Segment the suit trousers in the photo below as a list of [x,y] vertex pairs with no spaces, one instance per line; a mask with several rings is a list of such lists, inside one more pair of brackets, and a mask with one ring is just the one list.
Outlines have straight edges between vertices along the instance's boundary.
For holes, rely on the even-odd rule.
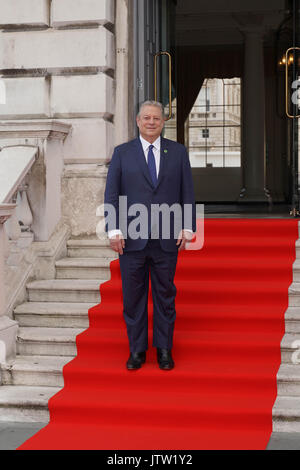
[[126,324],[130,350],[132,352],[140,352],[148,350],[148,307],[149,285],[149,274],[151,281],[151,287],[153,303],[153,347],[171,349],[173,345],[173,336],[176,313],[175,308],[176,287],[174,283],[178,252],[169,252],[162,250],[159,239],[149,239],[143,250],[124,252],[119,255],[119,259],[122,282],[123,302],[123,314]]

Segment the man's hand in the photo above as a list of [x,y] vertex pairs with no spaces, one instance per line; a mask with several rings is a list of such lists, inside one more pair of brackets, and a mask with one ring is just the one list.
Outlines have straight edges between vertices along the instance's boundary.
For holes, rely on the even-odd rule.
[[116,235],[115,235],[109,239],[110,243],[110,246],[113,250],[122,255],[123,253],[123,249],[125,246],[125,241],[122,234],[118,235],[120,234]]
[[176,245],[179,245],[180,243],[179,250],[180,251],[185,249],[186,242],[190,240],[194,237],[194,234],[192,232],[185,230],[181,230],[181,231],[179,234],[178,239]]

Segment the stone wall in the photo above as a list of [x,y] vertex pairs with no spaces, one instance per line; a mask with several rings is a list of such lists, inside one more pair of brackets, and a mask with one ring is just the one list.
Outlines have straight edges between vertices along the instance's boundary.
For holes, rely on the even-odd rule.
[[110,160],[115,143],[114,124],[116,92],[115,75],[116,64],[115,55],[115,0],[0,0],[0,75],[5,87],[5,103],[0,104],[0,120],[34,120],[39,119],[58,120],[72,125],[72,129],[64,142],[63,150],[64,168],[62,179],[62,212],[65,220],[72,228],[72,235],[81,236],[95,232],[97,222],[96,207],[102,202],[108,162]]

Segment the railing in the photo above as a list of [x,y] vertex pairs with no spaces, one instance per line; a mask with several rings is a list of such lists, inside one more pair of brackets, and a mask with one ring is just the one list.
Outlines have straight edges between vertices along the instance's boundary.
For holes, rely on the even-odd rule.
[[54,260],[50,253],[40,264],[39,257],[39,243],[44,242],[48,243],[62,219],[61,190],[61,182],[63,167],[63,143],[72,128],[71,124],[51,119],[19,120],[0,121],[0,363],[14,357],[16,349],[16,335],[18,324],[13,319],[13,311],[15,306],[27,300],[26,284],[29,279],[35,278],[37,272],[47,276],[54,268]]
[[28,186],[26,183],[26,179],[38,155],[38,147],[17,145],[19,146],[6,146],[0,150],[0,204],[12,203],[16,206],[11,215],[5,224],[5,232],[9,242],[9,253],[5,252],[3,255],[8,265],[17,266],[22,256],[22,250],[30,245],[34,238],[33,232],[31,230],[31,225],[33,221],[33,215],[28,201],[27,192]]
[[32,167],[38,155],[38,147],[16,145],[18,146],[8,146],[0,149],[0,363],[5,362],[8,357],[15,354],[15,336],[17,329],[17,323],[5,315],[6,301],[6,290],[5,281],[6,265],[14,266],[18,266],[23,256],[23,250],[31,244],[34,238],[31,228],[33,218],[26,191],[27,191],[26,178]]

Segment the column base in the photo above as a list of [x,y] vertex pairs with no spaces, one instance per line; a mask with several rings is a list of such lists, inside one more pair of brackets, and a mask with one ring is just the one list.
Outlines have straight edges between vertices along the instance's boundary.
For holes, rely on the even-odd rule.
[[240,193],[239,198],[238,196],[237,202],[242,203],[240,202],[253,203],[259,202],[272,204],[272,198],[268,190],[265,188],[262,190],[252,190],[245,188],[243,188]]

